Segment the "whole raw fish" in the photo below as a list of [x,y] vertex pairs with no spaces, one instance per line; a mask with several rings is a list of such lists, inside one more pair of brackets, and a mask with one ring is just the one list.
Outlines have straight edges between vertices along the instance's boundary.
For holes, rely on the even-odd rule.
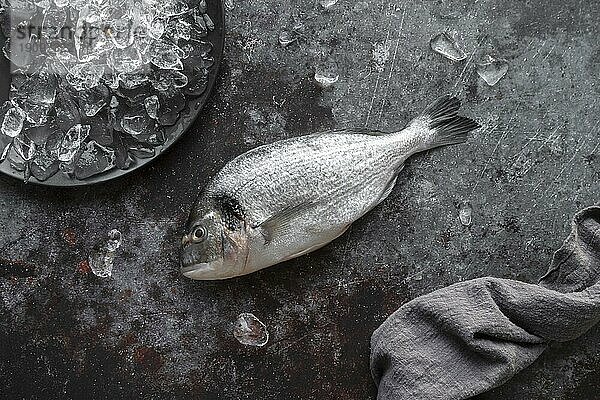
[[321,248],[344,233],[352,223],[379,204],[389,195],[407,158],[416,153],[436,147],[466,142],[468,132],[480,127],[475,121],[457,115],[461,102],[456,98],[444,96],[428,107],[402,131],[389,133],[364,129],[349,129],[319,133],[284,140],[256,148],[239,156],[225,166],[210,182],[199,197],[191,213],[186,234],[182,240],[182,273],[187,277],[200,280],[226,279],[251,273]]

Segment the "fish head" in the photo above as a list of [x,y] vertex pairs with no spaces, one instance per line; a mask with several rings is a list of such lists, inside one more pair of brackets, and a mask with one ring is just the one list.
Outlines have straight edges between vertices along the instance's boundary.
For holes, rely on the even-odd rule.
[[187,233],[183,236],[181,254],[181,271],[185,277],[196,280],[216,280],[232,278],[244,274],[245,267],[248,251],[247,239],[243,225],[233,227],[224,220],[220,212],[212,210],[204,212],[197,210],[192,213],[187,226]]

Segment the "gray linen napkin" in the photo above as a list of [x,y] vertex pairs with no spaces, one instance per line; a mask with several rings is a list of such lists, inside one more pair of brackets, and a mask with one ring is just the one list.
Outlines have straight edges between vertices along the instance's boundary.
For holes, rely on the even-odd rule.
[[500,385],[538,358],[551,341],[569,341],[583,334],[600,320],[600,206],[595,206],[582,211],[574,217],[572,232],[554,256],[548,272],[537,285],[497,278],[481,278],[452,285],[411,301],[392,314],[374,333],[371,340],[371,371],[378,388],[378,400],[445,400],[466,399]]

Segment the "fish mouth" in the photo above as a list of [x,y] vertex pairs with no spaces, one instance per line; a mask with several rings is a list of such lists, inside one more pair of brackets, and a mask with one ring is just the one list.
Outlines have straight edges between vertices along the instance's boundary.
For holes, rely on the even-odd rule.
[[181,267],[181,271],[184,276],[191,279],[202,279],[209,272],[214,270],[209,263],[199,263],[197,264],[189,265],[185,265]]

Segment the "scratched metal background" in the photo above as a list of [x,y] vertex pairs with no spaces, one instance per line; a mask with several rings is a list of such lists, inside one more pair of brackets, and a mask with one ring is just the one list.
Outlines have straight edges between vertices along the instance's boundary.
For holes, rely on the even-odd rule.
[[[514,0],[446,1],[340,1],[327,11],[313,0],[228,1],[226,59],[217,88],[204,113],[184,139],[149,168],[105,185],[75,190],[51,190],[0,177],[0,393],[2,398],[79,399],[113,398],[177,399],[374,399],[376,391],[368,372],[369,334],[396,308],[416,296],[458,281],[486,275],[532,281],[545,271],[552,253],[568,232],[571,214],[599,200],[600,162],[599,137],[600,51],[598,42],[600,9],[599,1],[518,1]],[[430,152],[412,158],[389,199],[337,241],[312,255],[231,282],[207,283],[187,281],[178,274],[177,253],[181,227],[198,189],[228,160],[243,151],[263,143],[326,128],[365,125],[386,129],[403,125],[429,102],[447,91],[464,98],[464,112],[485,125],[467,144]],[[597,399],[600,376],[600,326],[576,341],[554,346],[533,365],[510,382],[478,399]],[[111,228],[121,230],[124,240],[116,256],[112,278],[101,279],[90,273],[84,261]],[[232,335],[232,324],[240,312],[253,312],[267,325],[272,337],[264,348],[243,348]],[[474,72],[474,60],[489,52],[510,60],[509,74],[495,87],[488,87]],[[451,63],[428,49],[429,38],[444,30],[452,32],[472,57],[464,63]],[[341,80],[328,90],[321,90],[312,79],[316,67],[337,70]],[[277,43],[280,30],[291,27],[302,21],[305,30],[299,42],[284,48]],[[457,218],[457,204],[470,200],[475,210],[471,229],[462,227]]]

